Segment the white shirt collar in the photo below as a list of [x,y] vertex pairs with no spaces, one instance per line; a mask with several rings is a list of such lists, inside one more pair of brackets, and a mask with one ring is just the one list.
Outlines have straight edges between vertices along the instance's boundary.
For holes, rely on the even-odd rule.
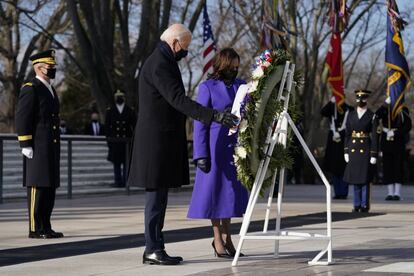
[[37,75],[36,74],[36,78],[40,80],[48,89],[52,95],[53,98],[54,96],[53,89],[50,83],[45,80],[41,77]]
[[365,113],[367,111],[367,107],[366,106],[362,108],[358,106],[357,109],[358,118],[360,119]]
[[116,104],[117,110],[118,108],[119,113],[122,113],[125,105],[125,103],[121,104]]

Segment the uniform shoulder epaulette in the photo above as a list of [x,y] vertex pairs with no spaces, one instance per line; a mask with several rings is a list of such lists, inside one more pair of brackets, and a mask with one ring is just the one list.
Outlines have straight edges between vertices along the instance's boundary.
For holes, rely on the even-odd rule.
[[31,82],[27,82],[25,83],[24,83],[22,87],[29,86],[33,86],[33,83]]

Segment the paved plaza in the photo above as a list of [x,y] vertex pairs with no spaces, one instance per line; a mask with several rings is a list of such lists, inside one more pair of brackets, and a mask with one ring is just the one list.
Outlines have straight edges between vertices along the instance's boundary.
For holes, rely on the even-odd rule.
[[[71,200],[57,198],[52,221],[55,230],[64,232],[64,239],[36,240],[27,238],[28,231],[26,201],[7,202],[0,206],[0,275],[181,275],[370,275],[414,275],[414,186],[403,186],[403,202],[384,202],[386,186],[373,186],[372,207],[370,214],[352,213],[352,198],[345,200],[334,200],[332,205],[333,225],[333,254],[334,264],[327,266],[309,266],[308,262],[326,245],[322,241],[280,241],[280,258],[273,258],[273,241],[246,241],[242,252],[247,256],[241,258],[237,267],[231,267],[231,260],[214,258],[211,245],[212,235],[208,220],[188,220],[186,214],[192,191],[186,189],[170,193],[165,225],[165,238],[168,243],[166,249],[169,254],[183,256],[184,262],[177,266],[151,266],[142,264],[142,256],[144,248],[144,219],[143,214],[144,198],[143,194],[79,197]],[[282,229],[325,234],[326,228],[325,220],[326,214],[324,186],[320,185],[288,185],[286,188],[283,209]],[[264,217],[265,199],[261,199],[257,206],[251,227],[251,231],[260,231]],[[240,227],[241,219],[234,219],[233,232],[237,234]],[[237,242],[239,236],[235,235],[233,240]]]

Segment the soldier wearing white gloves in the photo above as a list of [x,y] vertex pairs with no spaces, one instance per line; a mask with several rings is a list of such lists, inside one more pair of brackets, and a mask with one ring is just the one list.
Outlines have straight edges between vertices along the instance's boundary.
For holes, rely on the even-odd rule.
[[355,111],[350,112],[346,125],[345,145],[344,152],[344,158],[347,163],[344,175],[344,181],[354,185],[354,212],[368,212],[370,207],[369,196],[369,184],[372,179],[373,166],[377,161],[377,147],[378,143],[377,126],[377,120],[374,113],[367,108],[367,100],[371,92],[367,90],[355,90],[358,106]]
[[388,193],[385,200],[401,200],[401,187],[404,180],[404,166],[405,138],[411,129],[411,121],[408,109],[405,107],[392,118],[391,113],[391,100],[389,96],[384,102],[386,103],[377,110],[376,115],[382,126],[382,133],[380,139],[380,150],[382,153],[383,159],[383,183],[387,185]]

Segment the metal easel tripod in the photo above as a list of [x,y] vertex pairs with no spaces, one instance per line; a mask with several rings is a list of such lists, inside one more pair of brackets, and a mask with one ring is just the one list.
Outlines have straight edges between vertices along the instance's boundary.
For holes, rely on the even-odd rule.
[[[284,70],[278,93],[278,101],[283,102],[283,111],[274,117],[273,122],[268,131],[264,153],[265,158],[261,160],[250,195],[246,211],[243,220],[240,232],[240,238],[232,265],[237,266],[239,256],[245,240],[275,240],[274,256],[278,258],[279,252],[279,240],[316,240],[327,241],[326,247],[319,252],[309,263],[311,265],[327,265],[332,263],[332,229],[331,206],[331,189],[329,183],[298,130],[288,112],[288,108],[291,88],[292,88],[295,65],[287,61]],[[281,223],[282,201],[285,182],[285,168],[273,171],[272,181],[266,209],[264,228],[262,233],[253,233],[249,234],[248,230],[254,209],[266,175],[271,157],[276,143],[279,143],[286,147],[288,128],[290,126],[322,180],[326,189],[327,227],[326,234],[303,233],[301,232],[281,231],[280,227]],[[276,225],[275,231],[268,232],[268,225],[271,207],[273,199],[273,192],[278,172],[279,174],[279,185],[277,202]],[[321,259],[327,253],[327,261],[321,261]]]

